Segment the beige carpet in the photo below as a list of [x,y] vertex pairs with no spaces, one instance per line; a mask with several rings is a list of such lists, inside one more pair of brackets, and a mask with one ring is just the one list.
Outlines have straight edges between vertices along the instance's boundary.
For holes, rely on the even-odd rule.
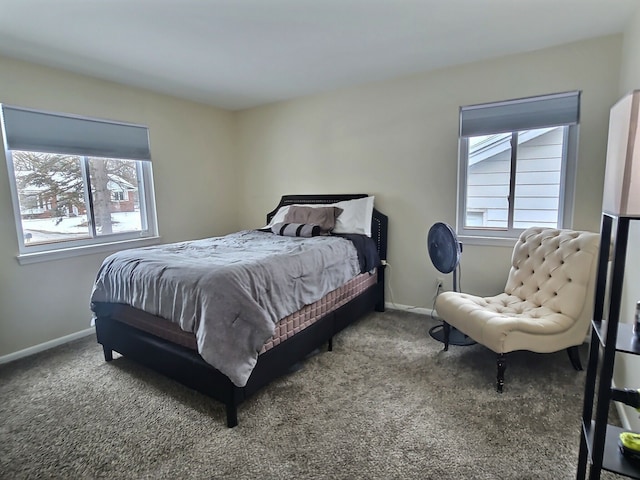
[[[495,354],[480,346],[453,347],[446,353],[426,332],[435,323],[425,316],[391,311],[369,315],[336,337],[333,352],[324,352],[310,358],[300,370],[273,383],[239,408],[239,427],[227,430],[222,405],[120,357],[107,365],[94,338],[83,339],[0,367],[0,477],[9,479],[38,478],[190,479],[574,479],[578,452],[584,373],[573,370],[565,352],[547,355],[519,352],[509,355],[504,395],[495,393]],[[586,363],[586,348],[581,355]]]

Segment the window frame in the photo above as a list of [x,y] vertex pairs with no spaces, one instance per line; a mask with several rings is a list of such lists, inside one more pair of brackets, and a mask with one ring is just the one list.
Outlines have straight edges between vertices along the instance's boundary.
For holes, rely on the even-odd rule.
[[[5,156],[18,244],[18,254],[16,258],[20,264],[26,264],[72,257],[82,255],[112,251],[135,246],[143,246],[158,243],[159,239],[153,182],[152,161],[138,158],[124,158],[98,155],[93,152],[84,154],[74,153],[80,160],[80,174],[82,178],[87,218],[90,224],[88,233],[90,237],[49,243],[31,244],[25,239],[20,206],[20,199],[13,156],[13,152],[20,149],[11,149],[7,141],[7,131],[5,123],[4,107],[45,115],[49,115],[76,120],[86,120],[92,122],[104,122],[119,127],[132,126],[146,128],[145,126],[72,115],[11,107],[7,105],[0,105],[0,115]],[[91,182],[89,168],[90,158],[111,158],[117,160],[130,160],[136,162],[136,167],[140,205],[141,230],[137,231],[97,235],[95,229],[93,203],[91,199]],[[63,151],[42,151],[39,153],[69,154]],[[36,148],[27,151],[40,152]]]
[[[466,243],[480,245],[505,245],[512,246],[515,241],[525,229],[513,227],[513,219],[517,165],[517,148],[511,147],[511,173],[509,183],[508,214],[507,228],[489,227],[471,227],[465,226],[467,195],[467,174],[469,166],[469,137],[475,135],[463,135],[462,115],[464,107],[460,107],[460,126],[458,148],[458,172],[456,226],[458,237]],[[563,147],[558,208],[558,228],[571,228],[573,223],[575,189],[578,157],[579,121],[579,108],[580,92],[569,92],[576,95],[578,102],[576,122],[551,125],[542,125],[532,128],[541,128],[545,126],[559,126],[564,127]],[[537,98],[545,100],[552,97],[568,94],[555,94],[553,95],[527,98],[510,101],[485,104],[489,108],[495,105],[508,104],[512,102],[535,102]],[[511,133],[513,142],[516,134],[527,128],[515,128],[511,130],[503,128],[490,133]]]

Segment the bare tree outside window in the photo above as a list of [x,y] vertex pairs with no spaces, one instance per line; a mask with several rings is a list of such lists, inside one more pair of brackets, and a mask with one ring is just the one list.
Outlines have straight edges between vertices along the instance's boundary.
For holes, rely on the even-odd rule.
[[106,161],[99,161],[92,162],[90,171],[92,182],[92,193],[94,200],[94,209],[96,226],[100,234],[107,235],[113,233],[111,218],[110,203],[111,205],[111,195],[108,188],[109,178]]

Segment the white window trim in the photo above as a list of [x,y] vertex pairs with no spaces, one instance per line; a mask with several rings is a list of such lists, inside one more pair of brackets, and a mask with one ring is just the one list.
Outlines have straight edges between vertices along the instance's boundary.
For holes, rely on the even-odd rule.
[[54,261],[67,258],[109,252],[114,252],[125,249],[141,247],[153,245],[161,243],[161,236],[151,236],[142,238],[117,241],[104,242],[97,244],[85,245],[60,249],[19,254],[15,257],[20,265],[25,265],[43,262]]
[[491,246],[503,246],[513,248],[517,240],[517,237],[490,237],[475,235],[457,235],[457,237],[463,245]]

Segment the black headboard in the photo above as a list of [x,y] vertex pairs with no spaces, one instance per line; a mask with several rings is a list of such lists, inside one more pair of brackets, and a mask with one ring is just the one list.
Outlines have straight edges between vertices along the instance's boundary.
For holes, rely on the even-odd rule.
[[[276,208],[267,214],[267,224],[271,219],[280,207],[293,204],[327,204],[366,197],[369,195],[365,194],[324,194],[318,195],[303,194],[299,195],[288,195],[282,196],[280,201]],[[388,218],[374,207],[372,218],[372,238],[376,243],[379,255],[381,260],[387,260],[387,240]]]

